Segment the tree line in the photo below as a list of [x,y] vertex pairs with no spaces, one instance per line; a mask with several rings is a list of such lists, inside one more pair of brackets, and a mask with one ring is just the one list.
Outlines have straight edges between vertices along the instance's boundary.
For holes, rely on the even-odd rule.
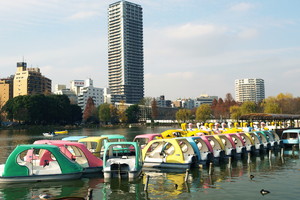
[[242,103],[235,102],[230,93],[228,93],[223,101],[222,97],[213,101],[212,105],[204,104],[201,105],[197,108],[191,110],[187,109],[181,109],[176,113],[176,117],[177,121],[182,122],[193,121],[193,120],[205,122],[210,119],[221,121],[231,119],[238,121],[239,118],[243,115],[251,113],[259,113],[282,114],[300,114],[300,97],[295,98],[289,93],[285,94],[281,93],[274,97],[269,97],[260,102],[256,103],[251,101],[247,101]]
[[11,121],[17,121],[24,124],[33,124],[37,125],[50,124],[73,124],[77,122],[81,122],[82,118],[82,114],[81,109],[79,106],[71,104],[69,98],[65,95],[52,95],[36,94],[34,95],[28,95],[18,96],[8,100],[1,108],[1,116]]
[[[203,104],[197,108],[191,109],[175,109],[171,111],[157,106],[155,99],[149,97],[145,98],[138,104],[127,106],[122,102],[117,106],[113,104],[104,103],[97,107],[95,106],[92,98],[88,99],[86,106],[83,112],[79,106],[71,104],[66,95],[47,95],[39,94],[35,95],[19,96],[9,100],[1,109],[2,115],[8,120],[21,122],[27,124],[70,124],[79,123],[108,124],[131,123],[136,123],[146,119],[154,120],[157,119],[166,119],[177,120],[178,122],[199,121],[205,122],[211,119],[221,121],[229,119],[238,120],[241,115],[252,113],[294,114],[300,114],[300,97],[295,98],[290,94],[280,94],[275,97],[269,97],[258,103],[248,101],[243,103],[236,103],[229,92],[224,99],[220,98],[213,101],[212,105],[207,104]],[[143,110],[144,116],[141,115]]]

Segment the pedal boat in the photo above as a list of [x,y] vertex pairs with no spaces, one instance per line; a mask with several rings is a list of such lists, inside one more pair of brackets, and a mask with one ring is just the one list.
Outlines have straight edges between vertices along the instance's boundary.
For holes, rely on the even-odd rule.
[[231,137],[226,134],[216,134],[218,135],[213,135],[217,140],[221,142],[221,146],[222,148],[225,152],[225,158],[227,158],[231,157],[235,159],[237,159],[238,158],[236,150],[235,144],[231,138]]
[[54,131],[55,134],[68,134],[68,130],[63,130],[61,131]]
[[142,169],[149,170],[157,169],[161,170],[166,169],[182,170],[189,169],[196,161],[196,156],[193,148],[186,138],[173,138],[171,139],[159,139],[150,141],[142,150],[142,156],[144,164]]
[[247,132],[249,133],[244,133],[250,138],[251,138],[254,144],[255,148],[255,155],[259,155],[265,153],[265,150],[264,145],[260,137],[256,134],[252,132]]
[[[141,152],[140,148],[136,142],[107,142],[104,149],[103,168],[104,180],[108,180],[115,177],[126,178],[131,181],[137,178],[141,175],[143,163],[142,162]],[[133,147],[135,150],[133,153],[131,150]]]
[[179,137],[186,137],[186,132],[181,130],[175,129],[169,129],[171,130],[167,130],[161,133],[161,137],[165,139],[167,139]]
[[65,137],[60,140],[64,140],[63,141],[78,142],[80,139],[88,137],[86,136],[67,136],[69,137]]
[[268,131],[255,131],[258,133],[262,134],[262,137],[265,137],[267,141],[269,144],[267,147],[267,150],[272,149],[274,149],[277,145],[277,143],[274,138],[272,134]]
[[53,137],[58,136],[53,132],[46,132],[42,134],[44,135],[42,136],[49,137]]
[[283,142],[284,147],[285,147],[289,148],[294,146],[298,146],[299,149],[300,147],[299,145],[300,141],[300,129],[286,129],[288,130],[284,130],[282,134],[281,139]]
[[264,149],[263,148],[263,153],[269,152],[268,151],[270,148],[271,150],[271,144],[268,140],[267,136],[263,133],[259,131],[253,131],[255,132],[251,132],[253,133],[259,137],[261,142],[262,142]]
[[127,141],[126,137],[124,135],[116,134],[113,134],[109,135],[101,135],[101,137],[107,137],[107,142],[123,142]]
[[88,150],[84,144],[76,142],[72,142],[60,140],[38,140],[33,143],[35,144],[46,144],[58,146],[63,154],[65,154],[67,157],[76,162],[83,168],[83,172],[84,174],[91,173],[102,173],[103,167],[103,161],[99,158],[95,156]]
[[243,158],[241,157],[246,157],[247,153],[246,145],[243,140],[239,135],[234,133],[229,133],[231,134],[223,134],[230,138],[233,142],[235,146],[236,151],[236,155],[238,158],[239,159]]
[[96,136],[92,136],[94,137],[86,137],[78,140],[78,142],[84,144],[91,153],[97,157],[101,158],[101,159],[103,158],[104,148],[104,142],[108,140],[108,138],[106,137]]
[[208,145],[208,142],[213,150],[214,164],[220,164],[225,158],[225,151],[222,147],[221,143],[215,137],[211,135],[203,135],[205,136],[200,136],[207,145]]
[[204,166],[209,164],[209,163],[214,161],[213,149],[209,142],[207,140],[206,142],[199,136],[196,136],[192,137],[185,137],[192,146],[193,147],[198,159],[198,162],[199,164]]
[[31,144],[29,145],[18,145],[9,156],[5,164],[0,165],[0,183],[10,183],[31,182],[48,181],[52,181],[74,179],[79,179],[82,175],[83,168],[77,163],[71,160],[64,155],[57,146],[49,145],[37,145]]
[[254,154],[255,154],[255,146],[254,142],[250,136],[250,135],[243,132],[238,132],[240,133],[232,133],[238,136],[243,142],[243,143],[246,148],[247,153]]
[[133,142],[137,142],[142,150],[146,145],[147,144],[151,141],[157,139],[161,139],[161,134],[154,133],[152,134],[143,134],[135,136],[135,139],[134,137]]
[[90,151],[96,156],[101,158],[102,160],[104,151],[104,146],[106,142],[122,142],[127,141],[126,137],[122,135],[116,134],[114,135],[103,135],[99,136],[87,137],[80,139],[78,142],[85,144]]
[[275,148],[281,149],[279,148],[283,148],[283,142],[280,138],[278,134],[273,130],[269,130],[268,132],[270,132],[272,134],[274,139],[277,143],[277,147]]

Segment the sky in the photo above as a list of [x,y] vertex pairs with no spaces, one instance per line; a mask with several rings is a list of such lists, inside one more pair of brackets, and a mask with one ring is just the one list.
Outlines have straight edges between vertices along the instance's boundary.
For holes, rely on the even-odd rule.
[[[158,97],[164,94],[166,99],[174,100],[178,98],[195,98],[203,94],[224,98],[228,92],[235,96],[234,83],[235,79],[252,78],[264,78],[266,97],[276,96],[280,93],[289,93],[296,97],[300,97],[300,0],[250,0],[246,1],[234,0],[132,0],[131,2],[141,5],[143,9],[144,39],[144,57],[145,97]],[[71,80],[82,80],[92,78],[95,87],[108,87],[107,31],[108,23],[107,11],[108,5],[117,1],[115,0],[0,0],[0,78],[5,78],[16,73],[16,63],[26,61],[28,67],[39,67],[43,75],[52,80],[52,85],[64,84],[69,88]]]

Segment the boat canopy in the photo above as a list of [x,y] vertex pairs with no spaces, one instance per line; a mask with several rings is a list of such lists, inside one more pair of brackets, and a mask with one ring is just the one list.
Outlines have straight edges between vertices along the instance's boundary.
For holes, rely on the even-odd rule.
[[298,120],[300,119],[300,115],[286,114],[277,114],[259,113],[249,113],[251,114],[246,114],[241,116],[239,119],[240,120]]

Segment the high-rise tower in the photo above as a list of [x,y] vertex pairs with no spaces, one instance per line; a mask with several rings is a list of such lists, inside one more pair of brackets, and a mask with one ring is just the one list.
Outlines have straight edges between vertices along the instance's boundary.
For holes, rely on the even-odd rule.
[[259,78],[250,78],[245,79],[239,79],[235,80],[235,91],[236,101],[238,102],[242,102],[249,101],[258,102],[262,101],[265,97],[265,93],[264,80]]
[[112,102],[119,102],[123,100],[127,103],[138,103],[144,96],[144,66],[143,43],[143,25],[142,6],[122,0],[109,5],[108,12],[108,74],[109,86],[112,98]]

